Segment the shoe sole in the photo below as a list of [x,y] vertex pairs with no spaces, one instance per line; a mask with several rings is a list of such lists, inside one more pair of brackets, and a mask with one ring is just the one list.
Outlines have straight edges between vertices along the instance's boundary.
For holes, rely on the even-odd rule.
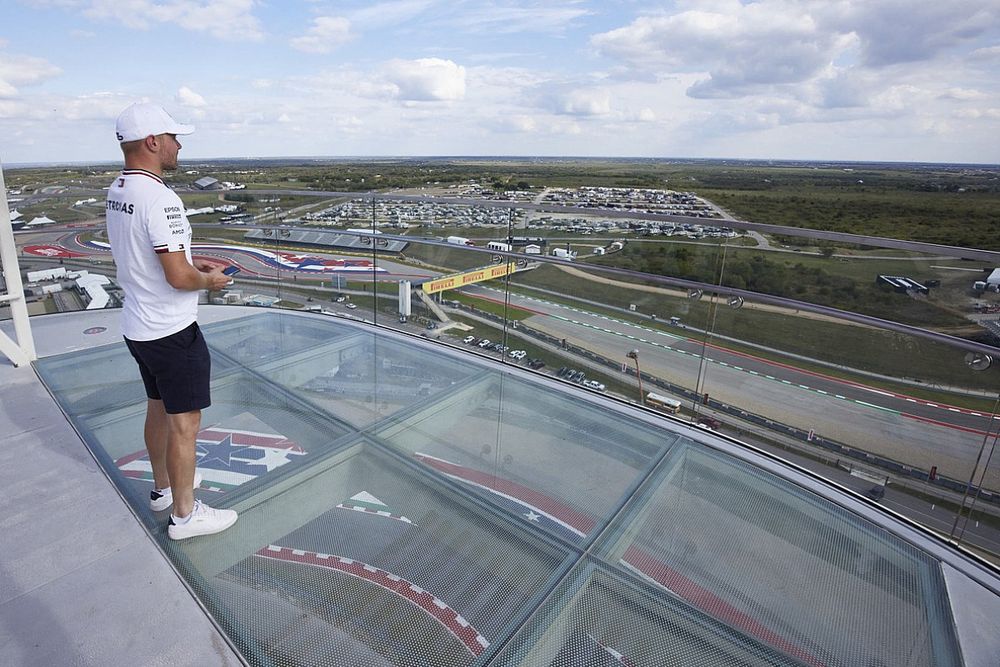
[[[168,535],[171,540],[177,541],[205,535],[210,535],[225,531],[237,522],[238,514],[234,513],[231,518],[224,523],[210,527],[192,528],[187,524],[181,525],[168,525]],[[183,534],[187,531],[192,531],[185,534]]]
[[[150,509],[155,512],[161,512],[170,508],[173,504],[172,495],[169,503],[160,507],[154,506],[154,501],[150,500]],[[196,468],[193,486],[195,490],[199,488],[203,479],[201,474]]]

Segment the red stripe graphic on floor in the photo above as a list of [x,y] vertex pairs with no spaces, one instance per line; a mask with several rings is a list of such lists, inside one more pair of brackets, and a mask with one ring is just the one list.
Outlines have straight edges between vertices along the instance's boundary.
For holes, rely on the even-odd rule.
[[364,563],[340,556],[312,552],[274,545],[269,545],[256,552],[257,556],[270,559],[297,563],[334,570],[368,581],[403,598],[433,617],[464,645],[475,656],[479,656],[490,643],[459,614],[439,599],[414,584],[388,572]]

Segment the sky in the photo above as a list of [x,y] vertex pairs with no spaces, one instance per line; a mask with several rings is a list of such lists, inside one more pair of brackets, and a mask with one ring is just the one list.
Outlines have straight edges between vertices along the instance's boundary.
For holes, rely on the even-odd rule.
[[179,121],[195,124],[196,133],[183,138],[182,159],[299,156],[587,156],[1000,163],[1000,0],[543,0],[396,0],[359,2],[354,0],[0,0],[0,163],[118,161],[121,155],[114,137],[114,118],[128,104],[141,100],[160,103]]

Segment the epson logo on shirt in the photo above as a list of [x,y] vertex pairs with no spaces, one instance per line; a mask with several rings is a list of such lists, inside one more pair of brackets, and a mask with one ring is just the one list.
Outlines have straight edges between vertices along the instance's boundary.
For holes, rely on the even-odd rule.
[[131,203],[119,201],[107,198],[106,205],[107,210],[117,212],[123,212],[131,215],[134,211],[134,205]]
[[167,213],[172,213],[179,212],[180,208],[176,206],[170,206],[164,208],[164,212]]

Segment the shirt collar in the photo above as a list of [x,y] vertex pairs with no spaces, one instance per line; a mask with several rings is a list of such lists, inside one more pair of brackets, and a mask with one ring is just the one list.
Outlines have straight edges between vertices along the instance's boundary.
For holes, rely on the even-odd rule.
[[161,184],[163,184],[163,180],[157,175],[147,170],[134,168],[126,169],[122,170],[122,175],[142,175],[151,178],[155,180]]

